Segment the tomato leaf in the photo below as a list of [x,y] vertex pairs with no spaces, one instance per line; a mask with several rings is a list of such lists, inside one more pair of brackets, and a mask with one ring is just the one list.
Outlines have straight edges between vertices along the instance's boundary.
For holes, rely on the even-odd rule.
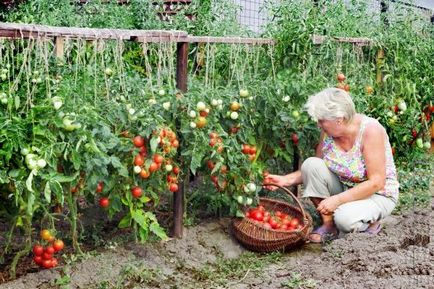
[[152,233],[153,233],[161,239],[163,240],[167,240],[168,239],[167,235],[157,222],[152,222],[149,228]]
[[127,178],[128,176],[128,171],[126,167],[120,162],[119,158],[115,156],[111,156],[110,159],[111,162],[114,168],[115,166],[116,170],[117,168],[120,175]]
[[236,212],[236,217],[240,217],[241,218],[245,217],[244,213],[240,210],[238,209]]
[[33,178],[35,174],[35,170],[32,170],[29,175],[26,181],[26,188],[31,192],[33,192],[32,184],[33,182]]
[[32,214],[33,216],[33,205],[36,198],[35,197],[34,193],[32,192],[30,192],[28,197],[27,204],[27,214],[31,216]]
[[152,153],[153,152],[155,152],[158,146],[158,138],[153,138],[155,137],[151,138],[150,143]]
[[134,221],[141,227],[145,229],[147,229],[146,217],[143,214],[141,210],[133,210],[131,214]]
[[18,110],[20,106],[20,99],[19,94],[16,94],[14,99],[15,101],[15,109]]
[[55,194],[58,201],[63,205],[64,201],[64,195],[63,190],[61,185],[58,181],[54,180],[50,180],[50,188]]
[[121,220],[118,225],[118,228],[126,228],[131,226],[131,220],[132,222],[131,216],[132,215],[128,214],[124,216]]
[[46,182],[44,190],[44,194],[45,198],[49,204],[51,201],[51,195],[50,182]]

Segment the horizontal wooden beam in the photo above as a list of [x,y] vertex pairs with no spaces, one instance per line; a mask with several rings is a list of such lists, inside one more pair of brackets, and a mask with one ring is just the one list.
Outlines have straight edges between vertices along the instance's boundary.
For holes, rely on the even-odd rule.
[[275,41],[273,39],[265,38],[255,38],[233,37],[219,37],[199,36],[188,36],[187,41],[191,43],[217,43],[238,44],[275,44]]
[[58,27],[30,24],[10,23],[0,23],[0,37],[17,38],[27,38],[50,37],[78,38],[87,39],[110,39],[131,40],[140,37],[144,38],[149,37],[187,37],[187,33],[182,31],[170,30],[138,30],[116,29],[92,28],[64,27]]
[[362,38],[342,37],[335,37],[319,35],[312,35],[312,40],[314,44],[322,44],[328,40],[331,40],[336,42],[347,43],[355,44],[361,46],[365,46],[373,44],[375,42],[371,39],[367,38]]
[[109,39],[128,40],[153,43],[167,42],[212,43],[243,44],[259,45],[264,44],[272,44],[276,43],[273,39],[261,38],[225,37],[195,36],[188,35],[187,32],[174,30],[137,30],[115,29],[89,28],[67,27],[58,27],[32,24],[10,23],[0,23],[0,37],[20,39],[23,38],[37,38],[44,37],[48,38],[61,37],[65,39],[84,39],[88,40],[99,39]]

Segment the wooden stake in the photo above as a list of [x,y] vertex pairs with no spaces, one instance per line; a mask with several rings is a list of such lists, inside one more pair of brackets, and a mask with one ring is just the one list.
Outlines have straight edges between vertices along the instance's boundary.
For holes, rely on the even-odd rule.
[[[184,187],[185,187],[184,183],[188,183],[189,179],[189,175],[187,171],[186,174],[187,175],[180,185],[178,192],[174,192],[173,203],[173,237],[178,238],[182,238],[183,232],[183,222],[185,197]],[[179,90],[183,92],[187,92],[187,84],[188,62],[188,42],[181,42],[177,44],[177,56],[176,79],[176,85]],[[176,125],[179,126],[179,124]]]
[[377,55],[376,64],[377,64],[377,68],[376,83],[379,85],[381,85],[383,81],[383,74],[382,70],[384,65],[384,61],[385,55],[384,56],[384,51],[382,48],[378,51]]
[[64,38],[62,37],[55,37],[55,50],[56,58],[59,59],[63,59],[64,55]]

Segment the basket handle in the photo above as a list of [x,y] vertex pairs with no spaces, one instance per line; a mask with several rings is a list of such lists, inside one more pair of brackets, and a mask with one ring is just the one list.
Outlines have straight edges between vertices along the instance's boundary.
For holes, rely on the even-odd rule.
[[293,200],[295,200],[298,206],[301,210],[303,217],[304,222],[303,230],[306,225],[308,220],[306,213],[303,207],[297,197],[288,189],[282,186],[276,184],[270,183],[265,184],[268,186],[274,186],[279,188],[286,192]]

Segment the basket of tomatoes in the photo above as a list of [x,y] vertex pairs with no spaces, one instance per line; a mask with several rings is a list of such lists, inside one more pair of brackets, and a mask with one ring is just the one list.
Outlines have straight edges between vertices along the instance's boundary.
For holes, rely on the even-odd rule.
[[258,207],[244,209],[244,218],[237,218],[232,221],[232,232],[236,239],[245,247],[250,250],[258,252],[269,252],[279,250],[288,250],[304,243],[312,229],[312,218],[304,209],[299,200],[286,188],[273,184],[266,184],[271,186],[275,186],[284,191],[295,200],[296,206],[284,201],[267,198],[260,198]]

